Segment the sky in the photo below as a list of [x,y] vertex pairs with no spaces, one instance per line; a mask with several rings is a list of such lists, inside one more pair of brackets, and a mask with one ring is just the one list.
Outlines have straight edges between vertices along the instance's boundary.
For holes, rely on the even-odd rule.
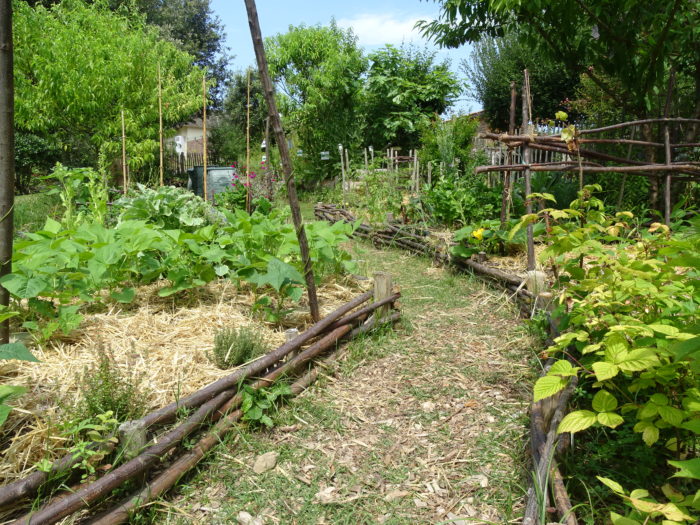
[[[399,46],[405,42],[427,47],[438,52],[438,59],[450,59],[452,69],[463,81],[464,74],[460,70],[460,61],[469,58],[470,50],[467,45],[457,49],[441,50],[427,41],[414,27],[418,20],[435,18],[438,12],[437,4],[433,1],[407,0],[359,0],[351,2],[307,0],[284,1],[272,0],[257,0],[257,7],[263,37],[286,32],[290,25],[305,25],[327,24],[334,18],[340,27],[353,29],[361,47],[368,53],[388,44]],[[227,45],[234,56],[231,67],[236,71],[256,63],[243,0],[212,0],[212,8],[225,27]],[[479,103],[464,96],[455,105],[455,111],[470,112],[480,109]]]

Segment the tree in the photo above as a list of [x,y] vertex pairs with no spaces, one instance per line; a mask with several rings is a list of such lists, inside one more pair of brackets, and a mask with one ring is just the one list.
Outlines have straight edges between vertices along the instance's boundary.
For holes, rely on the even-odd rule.
[[162,36],[177,43],[180,48],[194,57],[194,64],[208,70],[208,75],[216,81],[209,91],[214,106],[218,106],[222,101],[229,78],[228,66],[229,58],[224,42],[225,35],[221,21],[212,11],[210,0],[140,0],[141,11],[145,13],[147,22],[159,26]]
[[73,161],[95,165],[98,159],[105,166],[115,158],[120,150],[121,121],[120,114],[123,108],[126,118],[127,148],[130,166],[136,168],[155,157],[158,146],[157,69],[160,63],[163,78],[164,124],[169,127],[189,118],[200,109],[202,70],[192,65],[192,56],[177,49],[174,44],[162,40],[157,30],[147,25],[142,17],[127,16],[76,0],[65,0],[49,9],[40,6],[33,8],[24,3],[16,3],[15,35],[16,127],[24,131],[51,136],[58,141]]
[[[499,36],[517,30],[525,40],[565,66],[570,75],[585,74],[622,107],[628,115],[641,117],[661,112],[664,105],[668,74],[672,68],[679,77],[676,109],[679,114],[700,118],[700,11],[696,0],[673,0],[669,2],[638,0],[619,2],[604,0],[578,0],[574,2],[561,2],[554,0],[523,2],[519,0],[438,0],[442,10],[436,20],[419,22],[422,31],[443,46],[455,47],[467,42],[476,42],[485,36]],[[616,93],[605,80],[605,75],[619,83],[620,91]]]
[[[193,56],[193,63],[199,67],[206,68],[210,77],[216,80],[209,90],[209,95],[214,106],[218,106],[222,101],[229,75],[228,68],[229,57],[224,43],[225,35],[221,21],[211,10],[211,0],[83,0],[89,3],[96,3],[113,11],[128,15],[145,16],[146,22],[158,28],[163,38],[177,44],[179,48]],[[56,4],[61,0],[26,0],[29,5],[50,7]]]
[[368,56],[371,63],[366,84],[364,99],[364,112],[366,124],[365,143],[382,149],[390,145],[406,148],[415,148],[420,140],[420,131],[432,118],[445,112],[453,103],[462,90],[459,80],[449,69],[449,62],[435,63],[435,53],[409,46],[396,47],[388,45]]
[[265,39],[271,76],[280,88],[280,109],[285,118],[285,124],[296,136],[304,155],[300,163],[302,170],[313,179],[328,177],[333,171],[327,161],[319,161],[320,151],[328,151],[337,159],[332,165],[338,165],[338,144],[349,145],[358,144],[361,127],[360,100],[362,89],[362,75],[366,69],[366,61],[351,30],[342,30],[333,22],[328,26],[290,26],[289,32]]
[[[486,118],[492,128],[507,132],[509,122],[511,81],[515,81],[518,86],[521,84],[524,68],[529,70],[533,118],[552,119],[557,111],[565,108],[565,100],[574,98],[580,77],[568,75],[562,64],[553,60],[546,54],[523,43],[517,34],[508,34],[502,37],[495,38],[487,37],[475,44],[470,61],[462,61],[461,66],[467,76],[473,96],[481,102]],[[516,108],[516,116],[520,114]]]
[[250,74],[250,126],[251,148],[259,148],[264,135],[268,112],[259,75],[256,70],[249,68],[247,70],[234,73],[227,88],[221,111],[216,116],[211,126],[209,145],[212,151],[216,155],[234,159],[242,158],[245,153],[246,143],[248,80]]

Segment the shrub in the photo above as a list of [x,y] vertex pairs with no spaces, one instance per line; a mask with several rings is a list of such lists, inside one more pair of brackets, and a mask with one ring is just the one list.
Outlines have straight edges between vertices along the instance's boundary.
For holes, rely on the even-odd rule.
[[119,421],[125,421],[141,417],[145,412],[145,405],[144,401],[146,394],[143,389],[142,380],[142,375],[131,371],[125,371],[117,365],[113,353],[105,349],[98,349],[96,362],[85,368],[80,384],[81,392],[81,399],[77,406],[77,411],[75,419],[91,419],[111,411],[115,419]]
[[219,331],[215,336],[213,350],[208,354],[208,358],[219,368],[223,370],[239,365],[246,362],[252,358],[265,353],[265,345],[262,336],[253,329],[249,327],[242,327],[238,329],[234,328],[225,328]]

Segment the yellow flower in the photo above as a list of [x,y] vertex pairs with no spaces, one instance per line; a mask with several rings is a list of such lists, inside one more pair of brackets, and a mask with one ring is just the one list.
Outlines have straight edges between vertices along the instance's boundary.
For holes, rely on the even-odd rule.
[[478,240],[480,240],[479,241],[483,239],[484,228],[480,228],[472,232],[472,236]]

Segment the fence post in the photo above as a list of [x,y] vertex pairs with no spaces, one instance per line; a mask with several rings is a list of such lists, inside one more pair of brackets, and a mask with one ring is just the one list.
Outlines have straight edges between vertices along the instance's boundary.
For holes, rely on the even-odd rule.
[[[392,282],[392,274],[385,272],[374,272],[374,301],[376,302],[390,296],[392,292],[393,283]],[[387,316],[390,310],[390,304],[382,306],[375,311],[375,317],[378,321]]]

